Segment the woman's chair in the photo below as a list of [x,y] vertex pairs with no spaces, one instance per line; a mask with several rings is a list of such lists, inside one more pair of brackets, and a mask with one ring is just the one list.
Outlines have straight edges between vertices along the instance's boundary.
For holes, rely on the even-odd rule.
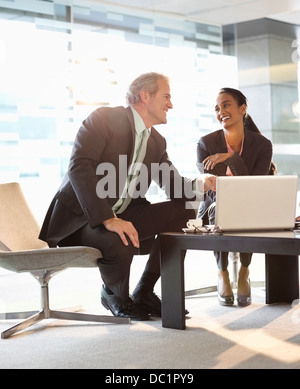
[[8,183],[6,184],[0,184],[0,267],[13,272],[28,272],[40,283],[41,289],[41,310],[37,313],[1,333],[1,338],[4,339],[44,319],[53,319],[72,320],[94,322],[121,323],[126,324],[130,323],[130,319],[111,316],[95,315],[75,312],[55,311],[50,309],[49,302],[49,288],[48,284],[53,276],[64,269],[77,267],[86,268],[98,267],[97,262],[102,256],[101,252],[94,248],[82,246],[74,247],[65,247],[49,248],[46,243],[38,239],[40,228],[29,207],[21,188],[18,183]]

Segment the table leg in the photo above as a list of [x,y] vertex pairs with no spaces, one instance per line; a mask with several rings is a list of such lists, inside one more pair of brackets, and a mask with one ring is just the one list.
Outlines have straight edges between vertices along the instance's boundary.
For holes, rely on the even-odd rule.
[[186,251],[179,248],[173,247],[172,248],[162,245],[161,250],[161,282],[162,304],[162,326],[166,328],[181,329],[181,330],[185,329],[185,307],[184,284],[184,259]]
[[268,304],[285,302],[290,303],[299,298],[299,265],[298,256],[274,255],[266,254],[266,303]]

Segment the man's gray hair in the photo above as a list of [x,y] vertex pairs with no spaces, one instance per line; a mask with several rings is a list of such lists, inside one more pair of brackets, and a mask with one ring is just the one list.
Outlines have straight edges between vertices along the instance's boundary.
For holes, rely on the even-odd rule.
[[152,72],[143,74],[136,78],[130,85],[128,91],[126,95],[126,100],[128,105],[133,105],[141,101],[140,93],[145,90],[151,94],[155,94],[158,90],[158,86],[157,81],[160,79],[167,81],[169,81],[168,77],[160,73]]

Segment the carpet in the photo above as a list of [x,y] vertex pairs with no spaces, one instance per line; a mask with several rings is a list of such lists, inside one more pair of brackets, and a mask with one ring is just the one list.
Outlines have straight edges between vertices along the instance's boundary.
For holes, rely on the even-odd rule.
[[[300,306],[297,301],[292,304],[265,304],[265,292],[263,288],[252,288],[253,305],[245,308],[219,306],[216,293],[186,298],[186,308],[191,312],[186,321],[186,330],[163,329],[159,318],[143,322],[134,322],[129,325],[73,322],[48,319],[8,339],[0,340],[0,369],[123,369],[144,369],[156,371],[162,369],[300,369]],[[63,272],[52,280],[52,293],[53,309],[63,306],[70,306],[82,297],[84,310],[91,313],[110,314],[99,303],[100,286],[98,273],[92,270],[76,270],[76,274],[71,271]],[[7,306],[16,308],[23,297],[26,308],[37,307],[39,290],[37,282],[24,275],[21,283],[18,274],[12,278],[2,277],[0,296]],[[199,259],[194,263],[192,259],[187,264],[186,274],[188,287],[194,288],[199,282],[199,277],[203,280],[203,269],[196,268]],[[0,319],[0,332],[17,322],[14,320],[4,320]],[[145,263],[140,263],[132,276],[132,285],[136,282]],[[212,269],[206,268],[206,277],[212,270],[213,282],[216,274],[215,263],[211,261]],[[261,263],[254,260],[251,265],[253,277]],[[197,272],[197,280],[192,280]],[[12,287],[19,284],[19,289]],[[8,293],[4,299],[3,292]]]
[[[7,369],[246,369],[300,369],[300,306],[291,307],[288,303],[265,306],[263,294],[256,291],[253,296],[253,304],[246,308],[219,306],[215,294],[187,299],[186,306],[190,312],[186,330],[176,330],[162,328],[160,319],[143,322],[134,322],[130,325],[101,324],[60,321],[48,319],[9,339],[0,341],[0,369]],[[5,329],[16,321],[0,321],[0,331]]]

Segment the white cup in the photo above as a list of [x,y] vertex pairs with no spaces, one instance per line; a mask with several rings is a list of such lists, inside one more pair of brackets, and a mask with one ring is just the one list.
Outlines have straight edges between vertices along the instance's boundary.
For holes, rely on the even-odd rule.
[[202,227],[203,225],[202,219],[198,219],[200,218],[196,219],[189,219],[187,223],[187,227],[192,229],[193,228],[198,227]]

